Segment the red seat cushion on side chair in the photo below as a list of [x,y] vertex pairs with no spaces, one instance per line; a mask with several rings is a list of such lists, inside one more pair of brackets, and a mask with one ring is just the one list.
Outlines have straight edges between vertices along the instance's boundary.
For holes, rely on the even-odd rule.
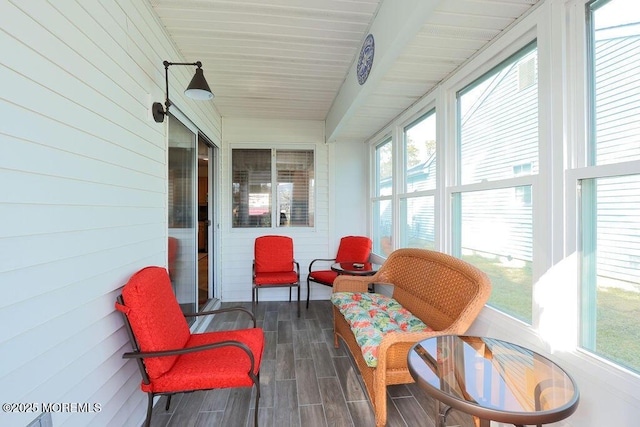
[[256,273],[254,283],[259,286],[262,285],[286,284],[295,283],[297,280],[297,276],[296,272],[276,272],[272,273]]
[[[181,355],[170,371],[155,379],[148,385],[142,384],[142,391],[155,393],[168,392],[177,389],[185,390],[242,387],[252,387],[252,381],[247,374],[250,369],[250,360],[246,353],[238,347],[228,346],[222,348],[212,349],[200,352]],[[258,328],[193,334],[185,347],[189,347],[231,340],[240,341],[246,344],[255,356],[254,373],[258,373],[260,367],[264,344],[264,338],[263,331]],[[195,365],[199,369],[192,369]]]
[[312,272],[312,276],[314,280],[326,283],[333,283],[338,274],[335,271],[331,270],[318,270]]

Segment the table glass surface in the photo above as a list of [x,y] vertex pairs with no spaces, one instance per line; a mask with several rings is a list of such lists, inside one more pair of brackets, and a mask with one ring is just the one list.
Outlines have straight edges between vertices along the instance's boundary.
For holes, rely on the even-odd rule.
[[[560,367],[545,357],[523,347],[503,341],[491,338],[464,336],[441,336],[424,340],[413,346],[408,355],[408,362],[411,373],[418,383],[437,399],[444,401],[443,397],[464,403],[458,408],[464,411],[476,406],[501,413],[518,413],[519,415],[564,412],[563,418],[571,414],[577,405],[579,393],[572,378]],[[448,402],[453,407],[458,406]]]
[[352,262],[343,262],[341,263],[334,263],[331,267],[332,270],[340,273],[352,275],[361,275],[363,276],[372,275],[376,273],[379,267],[379,265],[369,262],[361,263],[362,267],[357,267],[353,264],[359,264]]

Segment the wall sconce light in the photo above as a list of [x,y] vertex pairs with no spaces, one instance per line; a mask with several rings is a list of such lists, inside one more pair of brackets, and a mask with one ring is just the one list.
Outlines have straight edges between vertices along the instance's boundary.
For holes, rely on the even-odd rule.
[[166,61],[163,61],[165,69],[165,78],[166,98],[164,106],[159,102],[152,103],[152,114],[155,122],[160,123],[164,122],[164,118],[168,113],[169,108],[172,104],[169,99],[168,70],[169,66],[174,65],[189,65],[198,67],[191,81],[184,92],[186,96],[196,100],[208,100],[213,98],[214,96],[204,76],[201,62],[199,61],[192,63],[174,63]]

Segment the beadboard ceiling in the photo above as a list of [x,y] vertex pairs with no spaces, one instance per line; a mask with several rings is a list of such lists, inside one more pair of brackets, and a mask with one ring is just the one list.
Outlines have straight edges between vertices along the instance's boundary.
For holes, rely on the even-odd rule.
[[[432,5],[420,16],[415,31],[383,53],[389,61],[380,70],[376,69],[379,54],[377,44],[371,76],[377,71],[376,78],[366,82],[357,96],[358,103],[338,109],[337,103],[352,102],[342,92],[353,93],[353,70],[366,36],[380,19],[382,14],[396,10],[401,0],[149,0],[186,61],[201,61],[207,79],[215,95],[214,102],[222,117],[315,120],[326,120],[335,108],[339,114],[339,126],[331,126],[327,133],[331,141],[365,141],[399,115],[536,4],[539,0],[420,0]],[[408,21],[416,16],[407,16]]]

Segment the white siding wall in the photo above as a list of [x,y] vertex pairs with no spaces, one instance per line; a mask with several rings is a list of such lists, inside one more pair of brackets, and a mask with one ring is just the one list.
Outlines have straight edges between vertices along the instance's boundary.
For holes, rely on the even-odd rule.
[[[53,413],[53,426],[111,426],[138,425],[144,417],[146,397],[139,389],[140,377],[134,362],[121,359],[122,353],[130,349],[120,314],[114,311],[114,299],[127,278],[143,265],[166,265],[166,124],[157,124],[147,115],[151,102],[164,100],[164,71],[162,60],[182,60],[145,2],[134,0],[88,2],[0,1],[0,82],[0,281],[3,293],[0,303],[0,355],[0,401],[5,402],[98,402],[103,410],[93,414]],[[216,143],[220,140],[220,118],[211,103],[191,103],[182,98],[180,87],[186,86],[193,70],[171,69],[172,100]],[[23,426],[36,417],[36,413],[12,414],[1,412],[0,426]]]
[[[222,153],[222,180],[221,245],[223,249],[221,256],[221,287],[220,298],[224,301],[251,301],[253,248],[255,238],[262,235],[271,234],[285,235],[293,238],[295,259],[300,263],[301,279],[301,300],[306,300],[306,279],[309,263],[316,258],[329,258],[335,256],[341,235],[365,233],[366,218],[362,209],[366,194],[363,184],[365,179],[366,151],[364,144],[324,144],[324,122],[318,121],[271,120],[251,119],[224,119],[224,137]],[[246,148],[274,147],[279,148],[307,147],[315,149],[316,206],[315,227],[296,227],[241,229],[231,227],[231,149],[239,144]],[[276,288],[260,291],[259,300],[288,300],[288,288]],[[312,283],[311,299],[328,299],[330,288]],[[332,224],[332,217],[340,219]],[[297,297],[293,291],[292,298]]]
[[363,208],[367,203],[369,195],[369,182],[367,168],[369,151],[367,146],[363,143],[342,141],[336,144],[329,144],[330,152],[329,170],[330,194],[329,204],[330,212],[329,218],[333,223],[332,256],[335,256],[340,238],[347,235],[361,235],[370,236],[367,224],[367,213]]

